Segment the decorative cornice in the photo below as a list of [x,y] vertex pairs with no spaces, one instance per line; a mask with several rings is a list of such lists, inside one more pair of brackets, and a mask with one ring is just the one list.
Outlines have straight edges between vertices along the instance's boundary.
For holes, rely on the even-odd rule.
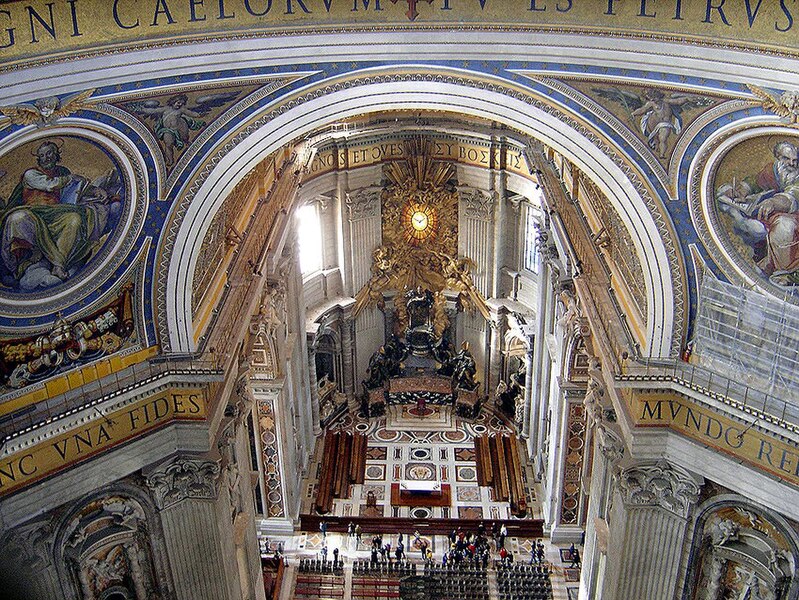
[[217,497],[220,468],[216,462],[205,460],[195,460],[179,458],[173,462],[149,474],[147,478],[147,485],[152,490],[156,505],[161,510],[188,498],[195,499],[213,499]]

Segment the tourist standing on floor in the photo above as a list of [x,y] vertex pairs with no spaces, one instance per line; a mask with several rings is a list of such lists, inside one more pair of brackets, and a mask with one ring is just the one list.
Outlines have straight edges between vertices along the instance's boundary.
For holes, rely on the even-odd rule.
[[322,520],[320,523],[319,528],[323,536],[323,540],[326,539],[327,529],[328,527],[326,521]]
[[579,551],[575,548],[573,544],[572,543],[571,559],[572,557],[571,568],[581,567],[580,566],[580,558]]
[[539,564],[543,565],[545,561],[545,548],[543,542],[538,539],[536,551],[538,559]]
[[360,524],[355,525],[355,530],[356,542],[360,544],[361,538],[361,529]]
[[348,536],[349,537],[353,537],[355,533],[355,527],[353,523],[354,522],[349,522],[347,530]]

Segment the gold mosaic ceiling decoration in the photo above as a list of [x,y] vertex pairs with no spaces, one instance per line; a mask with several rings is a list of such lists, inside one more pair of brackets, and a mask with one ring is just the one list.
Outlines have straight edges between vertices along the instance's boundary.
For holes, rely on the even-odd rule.
[[383,245],[374,250],[371,269],[372,277],[356,295],[355,316],[367,307],[384,306],[383,293],[390,291],[401,292],[413,289],[421,289],[439,292],[449,289],[459,291],[462,304],[466,309],[478,309],[485,318],[489,318],[489,312],[484,299],[474,286],[470,270],[476,266],[470,259],[457,257],[458,215],[458,194],[452,182],[456,175],[454,165],[433,159],[433,142],[419,138],[406,143],[406,160],[388,163],[383,172],[389,183],[382,192],[382,233]]

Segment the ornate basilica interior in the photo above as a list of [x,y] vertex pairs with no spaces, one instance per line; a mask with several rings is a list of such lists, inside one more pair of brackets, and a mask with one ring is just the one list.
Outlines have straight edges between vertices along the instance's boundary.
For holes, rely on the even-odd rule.
[[8,598],[91,600],[227,600],[385,598],[676,600],[796,600],[799,596],[799,117],[797,7],[786,1],[575,0],[20,0],[0,4],[0,585]]

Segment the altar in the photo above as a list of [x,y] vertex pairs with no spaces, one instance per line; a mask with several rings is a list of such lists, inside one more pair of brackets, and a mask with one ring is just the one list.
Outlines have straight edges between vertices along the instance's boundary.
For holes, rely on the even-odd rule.
[[396,506],[404,506],[451,507],[451,488],[450,484],[433,481],[402,480],[391,484],[391,505]]
[[440,482],[436,481],[406,480],[400,480],[399,485],[400,493],[431,495],[440,495],[442,490],[442,486]]

